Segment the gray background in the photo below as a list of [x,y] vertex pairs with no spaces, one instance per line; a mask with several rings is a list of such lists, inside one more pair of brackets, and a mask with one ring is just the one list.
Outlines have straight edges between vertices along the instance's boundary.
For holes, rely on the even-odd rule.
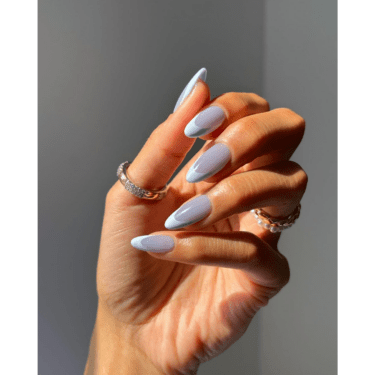
[[[95,273],[105,194],[115,180],[116,168],[121,161],[134,158],[153,129],[171,113],[180,92],[194,73],[204,65],[208,70],[208,81],[213,97],[227,91],[257,92],[267,98],[273,108],[282,106],[292,108],[307,120],[307,128],[304,140],[293,159],[300,163],[309,174],[309,186],[303,201],[303,213],[295,227],[283,234],[279,247],[289,259],[292,274],[290,283],[254,319],[245,335],[223,354],[200,367],[199,374],[222,374],[283,375],[336,374],[336,210],[336,120],[336,2],[332,0],[201,1],[39,0],[39,374],[79,374],[83,372],[96,311]],[[198,141],[186,160],[201,147],[203,141]]]

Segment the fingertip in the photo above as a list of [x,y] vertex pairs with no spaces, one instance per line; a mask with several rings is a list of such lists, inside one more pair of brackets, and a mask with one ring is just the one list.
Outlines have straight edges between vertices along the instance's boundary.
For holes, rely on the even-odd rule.
[[194,75],[190,80],[181,93],[175,105],[173,112],[176,112],[177,109],[181,107],[182,103],[186,101],[186,100],[192,93],[195,89],[199,81],[205,81],[207,77],[207,69],[205,68],[200,68]]
[[199,78],[198,82],[200,89],[204,95],[204,96],[206,100],[205,104],[207,104],[211,99],[211,95],[209,85],[204,81],[200,79]]
[[209,87],[206,82],[199,78],[188,95],[183,98],[178,100],[174,109],[173,114],[180,115],[181,112],[185,115],[185,111],[188,116],[195,115],[199,110],[210,102],[210,91]]
[[156,234],[145,235],[136,237],[131,240],[131,245],[135,248],[139,250],[146,251],[152,253],[162,253],[169,252],[173,250],[175,246],[175,241],[173,237],[169,235],[154,233]]
[[207,77],[207,69],[204,67],[200,69],[197,74],[198,74],[199,78],[200,79],[204,81],[206,81]]

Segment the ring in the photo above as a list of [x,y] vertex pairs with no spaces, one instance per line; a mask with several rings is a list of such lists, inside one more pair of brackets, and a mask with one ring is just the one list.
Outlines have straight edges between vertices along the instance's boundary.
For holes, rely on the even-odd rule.
[[291,227],[295,222],[300,215],[301,207],[299,203],[295,210],[287,217],[279,219],[273,218],[261,209],[254,209],[250,211],[257,220],[258,225],[266,229],[271,231],[272,233],[276,233]]
[[127,190],[134,195],[142,199],[155,200],[161,200],[166,196],[168,188],[167,184],[163,189],[159,190],[147,190],[137,186],[127,177],[126,171],[129,166],[131,162],[126,161],[120,165],[117,170],[117,175],[120,181],[125,188]]

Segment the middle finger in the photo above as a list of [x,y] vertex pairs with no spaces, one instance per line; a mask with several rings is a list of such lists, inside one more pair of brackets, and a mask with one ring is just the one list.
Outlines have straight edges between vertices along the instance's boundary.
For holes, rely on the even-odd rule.
[[284,108],[279,108],[270,111],[243,117],[231,124],[214,140],[206,145],[203,150],[194,157],[194,163],[190,168],[186,176],[187,181],[192,183],[205,180],[207,182],[217,182],[235,172],[237,169],[259,157],[273,153],[286,154],[290,155],[298,146],[303,137],[305,126],[305,122],[303,118],[291,110]]

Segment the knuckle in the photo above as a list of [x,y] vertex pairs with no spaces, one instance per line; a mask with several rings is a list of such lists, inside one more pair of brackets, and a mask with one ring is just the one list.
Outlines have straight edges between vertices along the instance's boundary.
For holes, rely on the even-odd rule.
[[269,127],[267,123],[260,118],[256,116],[246,116],[248,117],[243,117],[237,121],[232,125],[232,130],[240,139],[244,139],[248,137],[251,139],[261,139],[267,135],[271,131],[272,127]]
[[291,125],[291,126],[304,131],[306,124],[305,119],[301,116],[292,110],[288,108],[278,108],[274,110],[274,111],[279,114],[286,117],[289,121],[288,121]]
[[237,92],[227,92],[221,96],[221,99],[225,105],[226,104],[231,102],[238,101],[240,98],[240,94]]
[[301,116],[297,114],[295,114],[294,119],[294,125],[297,130],[303,134],[305,130],[306,126],[306,122],[304,118]]
[[262,107],[264,107],[265,111],[270,111],[270,105],[268,101],[264,99],[263,98],[264,102],[263,104],[262,102]]
[[268,101],[259,95],[255,93],[249,93],[250,97],[255,104],[263,110],[265,111],[269,111],[270,110],[270,106]]
[[291,274],[290,269],[289,263],[286,257],[279,253],[282,256],[283,260],[282,259],[283,266],[283,270],[284,271],[280,272],[280,279],[281,287],[283,287],[289,283]]
[[[255,93],[235,92],[228,92],[220,96],[220,101],[224,104],[235,108],[237,113],[241,114],[241,116],[245,116],[256,113],[265,112],[270,110],[270,106],[267,100]],[[235,105],[233,106],[233,102]]]
[[301,168],[296,174],[296,190],[302,193],[302,196],[306,190],[308,181],[308,176],[306,172]]
[[297,114],[292,110],[288,108],[284,107],[282,107],[274,109],[274,112],[276,112],[280,114],[281,115],[292,118],[293,117]]
[[297,163],[293,161],[288,161],[288,168],[291,173],[291,187],[295,192],[300,193],[301,197],[303,195],[307,187],[308,180],[308,176],[307,174],[301,166]]
[[268,111],[270,107],[268,102],[263,98],[257,94],[255,93],[238,93],[238,100],[240,104],[240,112],[244,115],[246,116],[251,114],[260,113]]
[[228,98],[229,99],[235,99],[235,100],[240,98],[241,96],[242,95],[238,92],[236,92],[230,91],[232,92],[227,92],[224,96]]

